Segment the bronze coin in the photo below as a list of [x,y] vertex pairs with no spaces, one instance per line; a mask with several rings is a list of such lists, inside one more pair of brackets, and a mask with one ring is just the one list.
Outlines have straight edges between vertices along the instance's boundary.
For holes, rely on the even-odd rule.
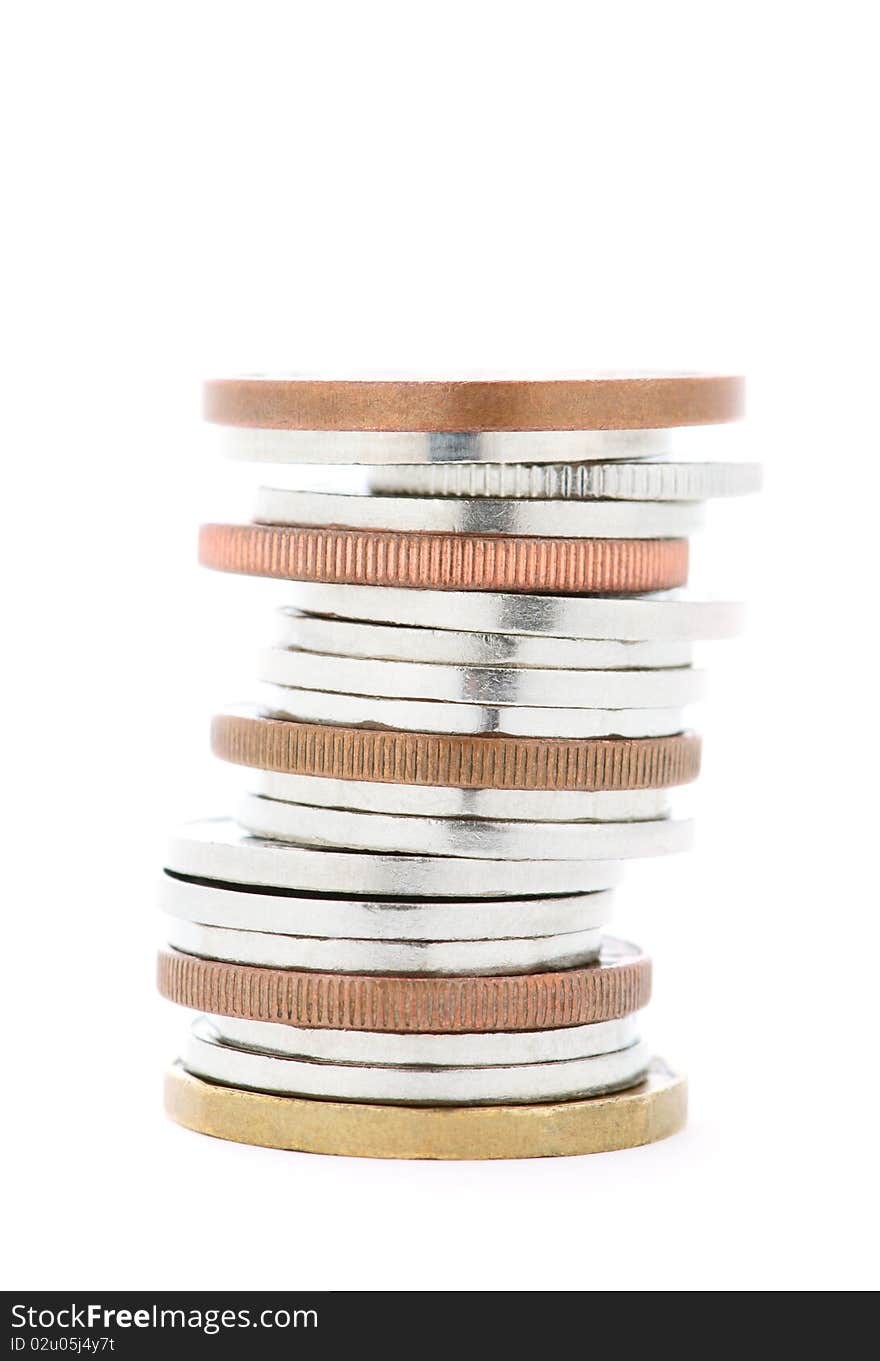
[[687,582],[688,542],[684,539],[583,539],[346,529],[321,527],[205,524],[199,534],[199,560],[202,565],[219,570],[273,578],[330,583],[448,590],[583,593],[629,593],[671,589]]
[[472,1032],[550,1029],[615,1019],[645,1007],[651,994],[651,966],[648,958],[634,947],[606,939],[598,962],[577,968],[532,974],[501,976],[393,976],[328,973],[262,967],[203,959],[171,949],[159,953],[157,982],[160,993],[169,1000],[198,1011],[303,1027],[397,1032]]
[[543,381],[324,381],[297,379],[245,377],[210,380],[204,387],[204,414],[208,421],[228,426],[308,430],[463,432],[620,429],[657,429],[732,421],[743,415],[744,381],[739,376],[704,374],[658,374]]
[[215,756],[233,763],[266,770],[353,780],[463,788],[542,790],[627,790],[669,787],[694,781],[699,771],[700,738],[689,732],[663,737],[635,738],[530,738],[498,735],[451,735],[340,726],[229,713],[214,717],[210,739]]

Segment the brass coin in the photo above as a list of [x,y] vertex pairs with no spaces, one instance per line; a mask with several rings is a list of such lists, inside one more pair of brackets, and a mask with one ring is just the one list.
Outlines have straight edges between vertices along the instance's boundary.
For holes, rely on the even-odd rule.
[[691,732],[651,738],[530,738],[497,735],[438,734],[350,727],[230,713],[214,717],[210,738],[214,755],[233,763],[263,770],[365,781],[463,788],[542,790],[628,790],[669,787],[694,781],[699,771],[700,739]]
[[743,413],[744,383],[741,376],[675,373],[637,376],[610,375],[571,380],[533,381],[323,381],[287,378],[245,377],[210,380],[204,387],[204,416],[211,422],[230,426],[306,430],[463,432],[620,429],[660,429],[737,420]]
[[671,589],[687,582],[688,544],[686,539],[583,539],[395,531],[294,526],[205,524],[199,532],[199,560],[202,565],[222,571],[289,580],[426,589],[582,593],[629,593]]
[[276,1096],[216,1085],[191,1076],[178,1063],[171,1068],[165,1079],[165,1109],[170,1118],[186,1128],[226,1140],[265,1147],[345,1156],[408,1159],[476,1160],[579,1155],[639,1146],[665,1138],[683,1129],[687,1111],[687,1082],[658,1059],[654,1061],[645,1081],[622,1093],[548,1104],[445,1108],[389,1106]]
[[159,953],[157,982],[160,993],[169,1000],[198,1011],[304,1027],[426,1033],[539,1030],[611,1020],[643,1008],[651,997],[651,961],[633,945],[605,938],[598,961],[581,967],[530,974],[477,976],[362,975],[272,968],[209,960],[170,949]]

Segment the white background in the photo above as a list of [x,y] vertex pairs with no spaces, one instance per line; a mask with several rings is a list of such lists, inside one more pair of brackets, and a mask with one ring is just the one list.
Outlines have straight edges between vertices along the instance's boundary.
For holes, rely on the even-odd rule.
[[[869,1288],[876,1186],[876,715],[877,393],[876,15],[866,3],[720,3],[160,3],[12,5],[2,46],[4,169],[4,772],[3,931],[5,1207],[8,1287],[668,1290],[836,1290]],[[713,508],[694,557],[701,581],[751,601],[747,636],[703,650],[712,690],[697,720],[706,737],[705,772],[694,794],[700,843],[692,856],[633,868],[620,895],[617,926],[655,956],[655,999],[646,1022],[653,1043],[689,1073],[693,1110],[686,1134],[650,1148],[591,1158],[496,1164],[414,1164],[322,1158],[230,1146],[175,1128],[161,1116],[160,1081],[187,1017],[153,996],[153,953],[162,929],[153,902],[166,832],[177,819],[230,810],[239,786],[206,752],[210,711],[248,687],[254,643],[270,628],[259,585],[197,572],[195,528],[224,484],[220,459],[205,451],[198,419],[200,377],[239,370],[573,373],[618,367],[745,370],[750,380],[750,420],[726,439],[716,431],[680,442],[686,455],[730,451],[767,464],[764,496]]]

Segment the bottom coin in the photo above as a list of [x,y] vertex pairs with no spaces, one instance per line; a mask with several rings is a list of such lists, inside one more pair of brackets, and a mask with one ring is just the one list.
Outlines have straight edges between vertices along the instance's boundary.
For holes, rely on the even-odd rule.
[[516,1106],[466,1107],[403,1107],[276,1096],[217,1085],[192,1076],[176,1063],[168,1073],[165,1085],[165,1107],[170,1119],[192,1130],[236,1142],[305,1152],[378,1158],[472,1160],[578,1155],[634,1147],[662,1139],[680,1131],[686,1120],[686,1081],[659,1060],[654,1060],[644,1081],[625,1092],[570,1101]]

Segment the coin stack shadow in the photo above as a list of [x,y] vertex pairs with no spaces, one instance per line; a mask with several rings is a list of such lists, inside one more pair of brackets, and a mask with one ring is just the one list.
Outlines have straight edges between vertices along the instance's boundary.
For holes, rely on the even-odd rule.
[[[682,709],[702,693],[691,644],[737,631],[738,607],[680,598],[687,577],[688,539],[708,498],[756,489],[754,464],[670,462],[672,427],[726,422],[741,414],[742,380],[725,376],[664,375],[549,382],[326,382],[236,378],[207,384],[206,409],[237,458],[270,465],[252,523],[204,525],[199,558],[208,567],[290,582],[274,644],[260,656],[257,705],[214,718],[213,751],[248,772],[237,821],[211,820],[186,826],[172,841],[161,893],[171,923],[158,971],[163,995],[201,1013],[166,1083],[166,1109],[179,1124],[220,1137],[273,1147],[379,1157],[490,1158],[595,1152],[645,1143],[675,1132],[685,1120],[685,1080],[651,1055],[637,1017],[650,996],[650,962],[638,948],[604,934],[623,860],[685,849],[691,826],[670,816],[669,791],[697,776],[700,740],[686,728]],[[349,465],[357,491],[321,490],[318,465]]]

